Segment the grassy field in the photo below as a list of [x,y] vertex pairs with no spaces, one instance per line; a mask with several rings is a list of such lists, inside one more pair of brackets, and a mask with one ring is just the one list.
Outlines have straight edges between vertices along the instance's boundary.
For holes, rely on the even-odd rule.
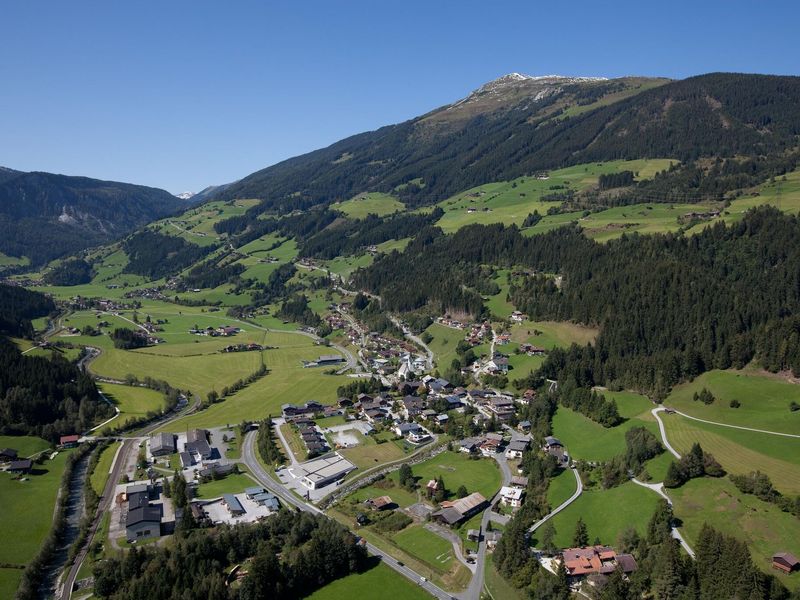
[[404,488],[400,487],[395,478],[389,476],[385,481],[361,488],[352,493],[347,499],[352,503],[361,503],[368,499],[388,495],[400,508],[405,508],[418,501],[418,496],[416,492],[410,492]]
[[670,443],[681,453],[686,453],[694,442],[699,442],[704,450],[713,454],[726,471],[737,474],[745,474],[758,469],[770,477],[775,487],[785,494],[800,494],[800,440],[759,433],[743,431],[696,422],[677,415],[662,416]]
[[561,473],[551,480],[547,492],[547,497],[549,505],[553,508],[557,507],[569,498],[575,491],[577,486],[573,472],[568,469],[564,469]]
[[494,279],[495,283],[499,286],[500,290],[498,294],[488,297],[485,303],[491,314],[503,319],[510,317],[515,308],[511,302],[507,299],[510,285],[508,278],[509,274],[508,270],[504,269],[498,271]]
[[534,322],[526,321],[515,325],[510,329],[512,342],[533,344],[548,349],[558,347],[567,347],[573,343],[584,345],[594,341],[599,333],[598,329],[564,321],[540,321]]
[[114,442],[102,450],[98,463],[90,475],[90,480],[92,487],[98,495],[101,495],[107,482],[111,470],[112,462],[121,442]]
[[148,412],[162,410],[165,406],[165,396],[160,392],[146,388],[104,383],[98,385],[104,395],[119,408],[120,414],[115,421],[110,422],[110,427],[121,427],[130,418],[138,418],[146,416]]
[[603,392],[607,399],[614,399],[617,403],[620,415],[626,419],[623,423],[615,427],[607,428],[570,409],[560,406],[553,418],[553,432],[565,445],[572,458],[596,461],[604,461],[625,452],[625,431],[637,426],[644,426],[659,437],[657,425],[650,412],[654,405],[646,398],[631,392]]
[[408,526],[394,535],[393,540],[400,548],[422,560],[441,572],[448,572],[451,562],[455,560],[452,544],[429,530],[425,529],[422,524]]
[[207,483],[198,484],[196,497],[202,499],[208,499],[217,498],[227,493],[235,494],[244,492],[245,489],[256,485],[255,481],[247,475],[242,473],[232,474],[218,480],[213,480]]
[[500,489],[502,477],[495,461],[491,459],[472,460],[466,455],[459,452],[445,451],[430,459],[412,467],[413,474],[417,479],[419,484],[424,486],[430,479],[442,477],[447,489],[453,493],[463,484],[469,492],[479,492],[488,500]]
[[[800,434],[800,411],[790,412],[789,405],[791,401],[800,402],[800,386],[783,380],[776,376],[760,375],[753,372],[732,370],[724,371],[715,370],[702,374],[692,382],[676,386],[664,404],[695,417],[717,422],[787,433]],[[710,406],[692,399],[695,392],[699,392],[705,387],[717,398]],[[730,402],[735,398],[742,405],[737,408],[730,407]]]
[[0,568],[0,597],[9,599],[14,598],[23,574],[23,569]]
[[[560,206],[560,201],[542,201],[542,196],[567,190],[583,191],[596,185],[599,175],[628,170],[640,173],[640,179],[668,167],[671,161],[667,159],[648,160],[616,161],[578,165],[550,172],[548,180],[541,180],[531,177],[523,177],[511,181],[490,183],[466,190],[438,204],[446,212],[437,223],[445,232],[455,231],[467,224],[480,223],[486,224],[498,222],[521,225],[527,215],[535,210],[544,216],[549,208]],[[551,217],[546,217],[531,231],[546,230],[547,226],[539,227]]]
[[[359,432],[350,430],[349,435],[353,435],[359,439],[359,445],[355,447],[339,450],[340,454],[349,460],[360,469],[367,469],[383,463],[390,462],[402,458],[405,454],[401,448],[396,444],[389,442],[378,444],[372,436],[365,436]],[[359,471],[354,471],[353,476],[359,475]]]
[[19,457],[28,457],[38,453],[49,448],[50,444],[46,441],[40,438],[31,436],[0,436],[0,449],[7,448],[11,448],[17,450]]
[[754,496],[741,494],[727,478],[716,479],[704,478],[691,480],[683,486],[669,492],[674,504],[675,515],[683,521],[683,534],[687,536],[690,545],[696,544],[701,527],[705,522],[717,529],[746,542],[750,549],[755,564],[765,572],[778,576],[783,583],[793,589],[800,589],[800,579],[796,576],[788,577],[771,568],[770,559],[775,552],[787,551],[800,556],[800,520],[770,504],[762,501]]
[[722,207],[719,203],[685,204],[645,203],[612,208],[579,218],[579,223],[587,236],[598,241],[605,241],[619,237],[624,233],[630,233],[637,232],[641,234],[661,233],[678,231],[683,225],[679,223],[678,218],[690,212],[700,212],[713,210]]
[[340,211],[350,217],[358,219],[362,219],[369,214],[374,214],[382,216],[403,210],[406,206],[392,195],[378,192],[370,192],[360,194],[349,200],[342,202],[333,204],[332,208]]
[[552,519],[556,532],[555,543],[560,547],[568,547],[572,545],[572,539],[578,518],[582,517],[587,526],[590,542],[598,536],[602,543],[614,545],[619,534],[629,526],[635,527],[640,534],[645,534],[647,525],[654,511],[659,496],[650,490],[629,482],[618,487],[607,490],[587,490],[574,502]]
[[340,600],[344,598],[357,598],[361,600],[383,600],[389,593],[394,600],[422,600],[427,599],[431,597],[417,585],[413,583],[384,564],[380,563],[363,573],[353,574],[337,580],[318,590],[308,597],[308,600]]
[[441,367],[448,367],[453,359],[457,357],[456,351],[456,347],[459,341],[463,339],[466,332],[434,323],[425,330],[434,338],[428,345],[435,356],[436,363]]
[[34,472],[26,477],[24,481],[14,480],[9,473],[0,473],[0,506],[4,507],[0,515],[0,538],[9,541],[13,539],[13,543],[0,544],[0,562],[21,565],[27,564],[37,553],[52,524],[54,505],[69,452],[61,452],[51,461],[47,461],[42,465],[35,465]]

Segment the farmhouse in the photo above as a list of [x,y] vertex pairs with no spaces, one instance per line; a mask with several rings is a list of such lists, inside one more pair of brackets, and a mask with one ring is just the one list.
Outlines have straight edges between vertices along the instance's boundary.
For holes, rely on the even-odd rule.
[[151,435],[150,442],[150,451],[153,456],[165,456],[173,454],[175,451],[175,436],[170,433],[156,433]]
[[72,435],[65,435],[60,437],[59,445],[64,448],[73,448],[77,446],[80,438],[76,433]]
[[33,464],[31,459],[25,459],[15,460],[10,463],[8,469],[9,473],[22,474],[26,474],[30,472]]
[[522,458],[524,452],[528,449],[529,443],[527,440],[512,440],[506,449],[505,454],[506,458],[515,459]]
[[126,536],[129,541],[158,537],[161,535],[160,526],[161,512],[159,508],[155,506],[141,506],[128,511],[126,519]]
[[460,442],[459,449],[462,452],[469,454],[475,452],[483,442],[483,438],[466,438]]
[[186,451],[179,453],[179,457],[181,464],[182,469],[188,468],[196,464],[192,454]]
[[525,494],[525,490],[517,487],[513,487],[503,486],[500,491],[501,503],[507,506],[518,508],[522,505],[523,498]]
[[772,556],[772,567],[786,573],[790,573],[797,570],[800,570],[800,560],[792,554],[788,552],[778,552]]
[[10,448],[5,448],[0,451],[0,463],[4,463],[16,460],[18,455],[17,450]]
[[346,476],[348,473],[356,468],[351,462],[347,460],[337,453],[309,461],[304,463],[298,467],[299,476],[302,484],[311,489],[318,489],[326,486]]
[[441,503],[441,509],[433,513],[431,517],[440,522],[451,526],[469,518],[481,510],[486,505],[486,499],[479,492],[475,492],[465,497],[454,501],[445,501]]
[[513,487],[527,488],[528,482],[528,478],[524,476],[512,476],[509,484]]
[[589,575],[609,575],[619,568],[627,575],[631,573],[637,569],[637,564],[633,556],[629,554],[617,554],[612,548],[600,545],[587,547],[566,549],[562,551],[560,558],[564,564],[569,578],[582,578]]
[[381,496],[366,501],[366,503],[374,509],[379,511],[384,510],[391,507],[394,503],[390,496]]
[[495,439],[486,439],[480,446],[481,453],[485,456],[490,457],[496,454],[500,451],[501,442]]
[[316,413],[321,412],[325,406],[318,402],[311,400],[302,405],[286,404],[282,404],[282,413],[285,418],[304,416],[312,416]]

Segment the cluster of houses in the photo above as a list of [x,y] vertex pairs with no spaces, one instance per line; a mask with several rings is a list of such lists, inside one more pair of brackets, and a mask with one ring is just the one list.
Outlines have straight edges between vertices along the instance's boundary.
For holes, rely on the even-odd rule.
[[529,440],[525,438],[518,439],[507,442],[501,434],[490,432],[481,436],[465,438],[459,442],[459,451],[468,454],[480,454],[487,457],[491,457],[504,452],[505,457],[512,460],[520,459],[530,446]]
[[446,315],[443,317],[437,317],[436,322],[444,326],[456,329],[464,329],[466,326],[466,324],[459,320],[450,317],[450,315]]
[[294,420],[294,423],[298,430],[298,433],[307,451],[308,457],[314,457],[325,453],[330,450],[326,438],[316,426],[315,422],[305,417]]
[[471,346],[475,346],[491,340],[493,336],[492,327],[490,321],[485,321],[481,323],[473,323],[467,331],[464,338]]
[[189,329],[188,333],[195,335],[214,337],[230,337],[235,335],[240,332],[240,328],[235,326],[221,325],[222,326],[215,327],[209,326],[205,328],[195,328]]
[[[205,468],[210,476],[217,470],[229,465],[205,464],[209,461],[214,460],[217,455],[208,440],[209,432],[204,429],[192,429],[187,431],[183,448],[178,448],[178,436],[172,433],[166,432],[155,433],[150,436],[149,443],[150,454],[155,458],[169,456],[178,451],[181,466],[184,470],[199,464]],[[203,468],[197,471],[198,477],[203,477]],[[217,474],[226,474],[221,471]]]

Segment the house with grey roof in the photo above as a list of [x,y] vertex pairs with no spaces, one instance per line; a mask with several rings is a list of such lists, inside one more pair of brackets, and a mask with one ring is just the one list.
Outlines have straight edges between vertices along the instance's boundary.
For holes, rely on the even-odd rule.
[[171,433],[161,432],[163,433],[156,433],[151,435],[150,440],[150,451],[153,456],[167,456],[173,454],[175,451],[175,436]]

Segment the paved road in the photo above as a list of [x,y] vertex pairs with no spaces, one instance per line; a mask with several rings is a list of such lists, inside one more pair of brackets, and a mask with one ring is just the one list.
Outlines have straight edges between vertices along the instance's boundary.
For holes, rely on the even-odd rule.
[[665,427],[658,413],[666,410],[664,407],[659,407],[651,410],[651,414],[655,417],[658,423],[659,428],[663,444],[670,453],[678,459],[682,458],[681,456],[674,447],[672,447],[668,440],[666,433]]
[[544,523],[566,508],[580,496],[583,490],[583,485],[578,470],[573,467],[571,469],[575,477],[577,485],[577,488],[574,494],[568,499],[530,527],[528,531],[533,532]]
[[[242,460],[250,471],[263,486],[271,491],[277,496],[288,506],[293,506],[301,510],[323,515],[325,514],[316,507],[306,503],[299,499],[274,480],[261,465],[256,456],[255,441],[257,432],[249,432],[245,437],[242,447]],[[395,559],[387,555],[381,550],[368,542],[366,546],[370,554],[378,557],[388,566],[417,584],[435,597],[444,600],[452,599],[451,595],[429,581],[423,581],[420,575],[404,565],[400,565]]]
[[[652,490],[666,500],[671,507],[673,502],[665,492],[663,483],[645,483],[635,478],[631,478],[632,482],[638,485]],[[694,559],[696,554],[683,537],[678,528],[673,525],[671,528],[671,534],[673,538],[677,539],[686,552]]]
[[[466,600],[479,600],[483,591],[484,586],[485,566],[487,547],[486,542],[482,535],[478,547],[478,554],[475,565],[474,574],[466,591],[461,596]],[[494,457],[501,470],[503,477],[502,485],[507,487],[510,483],[512,475],[506,459],[504,455],[499,455]],[[499,493],[499,489],[494,496],[490,499],[490,507],[485,510],[482,517],[480,530],[481,534],[485,534],[489,523],[492,518],[492,514],[491,507],[497,499]]]

